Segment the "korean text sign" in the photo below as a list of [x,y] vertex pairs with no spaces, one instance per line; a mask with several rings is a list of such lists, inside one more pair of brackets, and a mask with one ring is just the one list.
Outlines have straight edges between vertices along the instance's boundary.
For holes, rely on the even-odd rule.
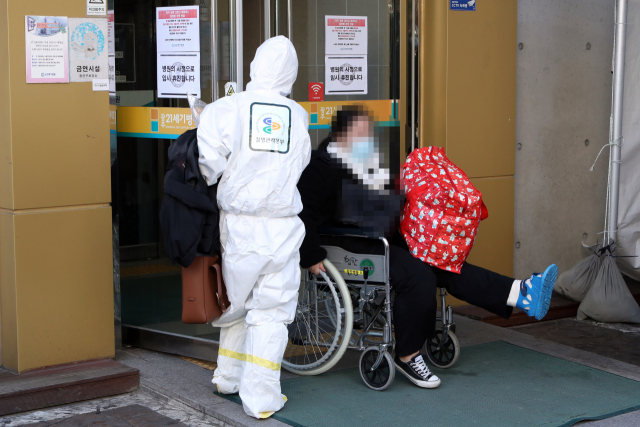
[[26,68],[26,83],[69,83],[69,64],[68,55],[69,51],[68,24],[68,17],[50,16],[33,16],[27,15],[25,19]]
[[160,7],[156,8],[157,18],[156,22],[157,44],[157,52],[200,52],[199,29],[199,6],[176,6],[174,7]]
[[328,55],[325,58],[325,95],[363,95],[367,94],[368,89],[367,74],[367,55],[338,56]]
[[107,18],[69,18],[70,56],[70,82],[89,82],[96,79],[108,79],[109,75],[108,41]]
[[367,55],[367,41],[368,37],[367,16],[335,16],[327,15],[325,18],[325,55],[352,54]]

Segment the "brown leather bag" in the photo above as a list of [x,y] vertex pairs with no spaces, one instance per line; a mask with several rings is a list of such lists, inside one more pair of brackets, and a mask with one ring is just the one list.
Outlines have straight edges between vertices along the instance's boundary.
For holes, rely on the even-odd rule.
[[219,260],[219,256],[198,256],[188,268],[182,268],[182,297],[183,301],[182,316],[182,322],[190,324],[202,324],[211,322],[221,316],[225,312],[229,305]]

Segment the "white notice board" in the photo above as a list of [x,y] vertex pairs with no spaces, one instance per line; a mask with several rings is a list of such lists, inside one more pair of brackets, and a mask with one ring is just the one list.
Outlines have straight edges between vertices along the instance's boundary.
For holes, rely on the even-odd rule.
[[199,31],[199,6],[175,6],[173,7],[156,7],[156,18],[157,52],[200,52]]
[[201,97],[200,80],[200,52],[186,52],[184,53],[157,53],[157,66],[158,98],[187,98],[187,93],[195,94],[199,99]]
[[366,95],[368,86],[367,81],[367,55],[325,55],[325,95]]
[[366,16],[339,16],[325,15],[325,55],[341,55],[350,54],[367,55],[368,23]]

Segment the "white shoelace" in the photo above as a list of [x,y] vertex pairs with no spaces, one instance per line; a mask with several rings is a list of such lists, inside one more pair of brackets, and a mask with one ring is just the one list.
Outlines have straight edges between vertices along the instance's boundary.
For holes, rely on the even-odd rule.
[[415,361],[410,361],[409,363],[412,368],[424,379],[428,379],[431,374],[430,370],[427,365],[426,365],[422,356],[423,355],[418,355],[415,359]]

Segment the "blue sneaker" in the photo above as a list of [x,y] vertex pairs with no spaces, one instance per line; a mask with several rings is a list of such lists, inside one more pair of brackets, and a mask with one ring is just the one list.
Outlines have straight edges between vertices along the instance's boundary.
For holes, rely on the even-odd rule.
[[552,293],[558,273],[558,269],[556,265],[550,265],[543,274],[535,273],[527,280],[521,281],[520,288],[520,294],[515,306],[526,313],[530,316],[534,316],[538,320],[542,320],[545,316],[549,308]]

